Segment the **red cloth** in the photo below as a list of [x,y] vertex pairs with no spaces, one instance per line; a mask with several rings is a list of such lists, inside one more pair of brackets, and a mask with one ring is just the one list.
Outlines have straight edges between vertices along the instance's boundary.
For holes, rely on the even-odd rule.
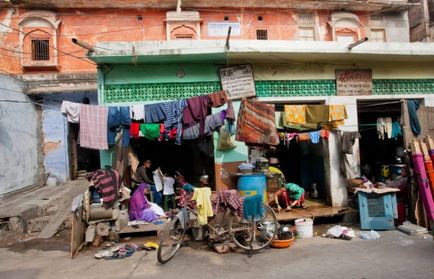
[[213,107],[219,107],[227,103],[228,99],[227,94],[225,90],[221,90],[210,94],[208,95],[210,99],[210,105]]
[[138,138],[139,137],[140,123],[132,122],[130,125],[130,136],[134,138]]
[[198,122],[200,123],[200,136],[204,136],[205,124],[205,120],[208,113],[208,107],[210,103],[210,99],[208,95],[203,95],[205,96],[200,96],[189,98],[187,101],[188,106],[184,109],[183,114],[183,124],[188,127]]
[[329,130],[325,129],[322,129],[320,132],[320,136],[325,139],[328,139],[329,137]]

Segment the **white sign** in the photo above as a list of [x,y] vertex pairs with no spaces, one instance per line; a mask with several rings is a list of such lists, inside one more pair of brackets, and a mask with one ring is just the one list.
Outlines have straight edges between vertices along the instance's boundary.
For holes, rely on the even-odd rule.
[[231,36],[240,36],[241,34],[241,27],[240,23],[236,22],[209,22],[208,25],[208,36],[213,37],[220,37],[227,36],[229,26],[231,26]]
[[220,74],[221,82],[223,90],[226,90],[229,99],[239,99],[245,97],[256,96],[255,85],[252,66],[249,63],[244,65],[238,65],[225,68],[220,68]]

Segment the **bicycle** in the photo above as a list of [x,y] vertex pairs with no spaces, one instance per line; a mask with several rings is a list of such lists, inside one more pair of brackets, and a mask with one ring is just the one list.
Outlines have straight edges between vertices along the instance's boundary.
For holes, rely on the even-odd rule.
[[[276,235],[278,227],[277,217],[273,209],[269,206],[263,203],[263,216],[257,220],[247,220],[237,216],[234,212],[227,208],[224,212],[224,217],[229,218],[227,229],[223,228],[220,224],[214,225],[209,224],[205,225],[209,232],[213,234],[217,241],[222,241],[228,239],[240,248],[249,253],[257,252],[267,247],[272,242]],[[189,208],[185,208],[172,219],[160,233],[159,244],[157,255],[158,262],[162,264],[167,263],[177,252],[181,246],[186,232],[191,226],[189,219],[190,214],[195,214],[197,215],[195,211]]]

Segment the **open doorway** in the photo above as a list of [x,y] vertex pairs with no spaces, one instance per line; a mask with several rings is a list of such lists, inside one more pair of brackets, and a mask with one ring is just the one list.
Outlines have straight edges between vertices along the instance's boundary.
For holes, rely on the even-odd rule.
[[215,189],[214,151],[213,137],[205,137],[197,140],[184,140],[181,145],[177,145],[173,142],[161,141],[153,141],[143,138],[131,139],[130,144],[138,158],[141,164],[146,160],[152,160],[151,171],[159,167],[165,172],[172,172],[178,171],[186,177],[186,181],[192,184],[197,184],[201,175],[206,173],[209,177],[209,181],[211,189]]

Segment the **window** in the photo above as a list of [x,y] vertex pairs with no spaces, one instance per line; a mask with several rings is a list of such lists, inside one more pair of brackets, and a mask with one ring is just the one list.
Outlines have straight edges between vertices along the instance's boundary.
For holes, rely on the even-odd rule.
[[224,21],[229,21],[229,16],[224,16]]
[[263,16],[258,16],[258,21],[263,21]]
[[315,39],[315,31],[314,27],[299,27],[298,31],[299,33],[299,40],[308,41],[314,41]]
[[50,41],[45,39],[43,40],[31,40],[31,56],[33,61],[45,61],[50,60],[49,51],[49,45]]
[[256,34],[257,40],[268,40],[268,31],[266,30],[256,30]]
[[383,29],[371,29],[370,31],[370,35],[369,40],[373,42],[384,42],[386,41],[385,30]]
[[311,13],[301,13],[299,14],[298,15],[298,24],[303,24],[308,25],[315,24],[315,22],[314,15]]

